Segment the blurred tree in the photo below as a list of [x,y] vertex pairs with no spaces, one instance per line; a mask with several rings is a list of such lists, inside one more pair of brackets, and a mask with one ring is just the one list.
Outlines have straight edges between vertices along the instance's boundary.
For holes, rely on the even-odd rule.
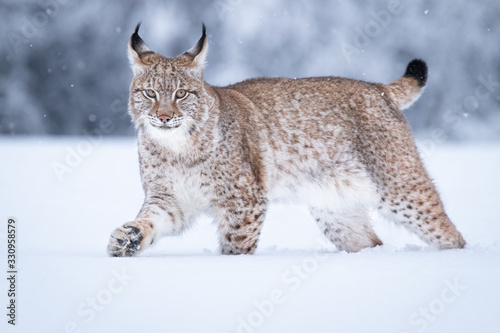
[[430,68],[429,84],[423,98],[406,113],[413,130],[422,135],[434,135],[439,132],[452,139],[477,138],[500,138],[500,64],[499,60],[500,4],[497,0],[487,0],[480,3],[465,0],[453,1],[347,1],[219,0],[203,2],[191,0],[111,1],[48,0],[30,1],[2,0],[0,15],[0,29],[3,40],[0,44],[0,134],[41,134],[80,135],[97,131],[103,119],[113,124],[111,135],[131,135],[134,131],[126,114],[128,89],[131,76],[126,54],[126,45],[136,23],[143,20],[141,35],[156,52],[172,57],[188,49],[199,38],[202,20],[208,27],[210,48],[205,78],[209,83],[222,85],[257,76],[283,76],[294,77],[334,75],[387,83],[399,77],[410,60],[415,57],[425,58]]

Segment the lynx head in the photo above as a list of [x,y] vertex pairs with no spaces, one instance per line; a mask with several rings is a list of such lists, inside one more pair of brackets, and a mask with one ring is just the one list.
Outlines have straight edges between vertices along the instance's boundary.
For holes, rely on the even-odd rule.
[[153,52],[141,38],[138,34],[140,24],[138,24],[135,31],[130,38],[128,52],[133,74],[130,90],[129,112],[137,128],[146,132],[146,134],[169,145],[182,145],[189,137],[202,128],[203,124],[208,118],[208,113],[213,103],[213,98],[207,93],[203,77],[204,62],[207,54],[207,47],[206,30],[204,24],[202,36],[194,47],[182,54],[174,58],[168,58]]

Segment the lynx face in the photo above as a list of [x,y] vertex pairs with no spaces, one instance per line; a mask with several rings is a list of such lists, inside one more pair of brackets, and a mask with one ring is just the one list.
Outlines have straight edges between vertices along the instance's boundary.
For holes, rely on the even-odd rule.
[[206,42],[205,33],[197,45],[189,51],[175,58],[167,58],[151,51],[138,35],[132,37],[129,46],[129,59],[132,65],[134,75],[130,89],[129,112],[137,128],[143,128],[151,137],[179,148],[193,134],[201,129],[204,123],[208,119],[210,106],[214,104],[213,98],[206,92],[203,77],[203,65],[206,49]]

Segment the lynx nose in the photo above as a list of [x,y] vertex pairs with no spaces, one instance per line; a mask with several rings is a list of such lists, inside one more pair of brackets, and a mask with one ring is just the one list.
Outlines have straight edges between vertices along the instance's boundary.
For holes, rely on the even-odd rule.
[[158,118],[159,118],[161,122],[165,123],[172,118],[171,116],[167,115],[159,115]]

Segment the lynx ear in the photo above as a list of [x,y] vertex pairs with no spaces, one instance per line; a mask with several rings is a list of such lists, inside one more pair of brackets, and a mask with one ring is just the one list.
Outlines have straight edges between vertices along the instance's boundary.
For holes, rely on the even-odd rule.
[[129,59],[134,75],[141,74],[144,70],[145,64],[142,59],[144,55],[149,54],[154,54],[147,45],[141,38],[138,33],[141,23],[138,23],[135,30],[130,39],[128,47],[128,55]]
[[207,53],[208,45],[206,35],[206,28],[204,24],[202,24],[202,36],[198,41],[196,45],[189,50],[183,53],[191,58],[192,58],[192,66],[202,71],[204,67]]

